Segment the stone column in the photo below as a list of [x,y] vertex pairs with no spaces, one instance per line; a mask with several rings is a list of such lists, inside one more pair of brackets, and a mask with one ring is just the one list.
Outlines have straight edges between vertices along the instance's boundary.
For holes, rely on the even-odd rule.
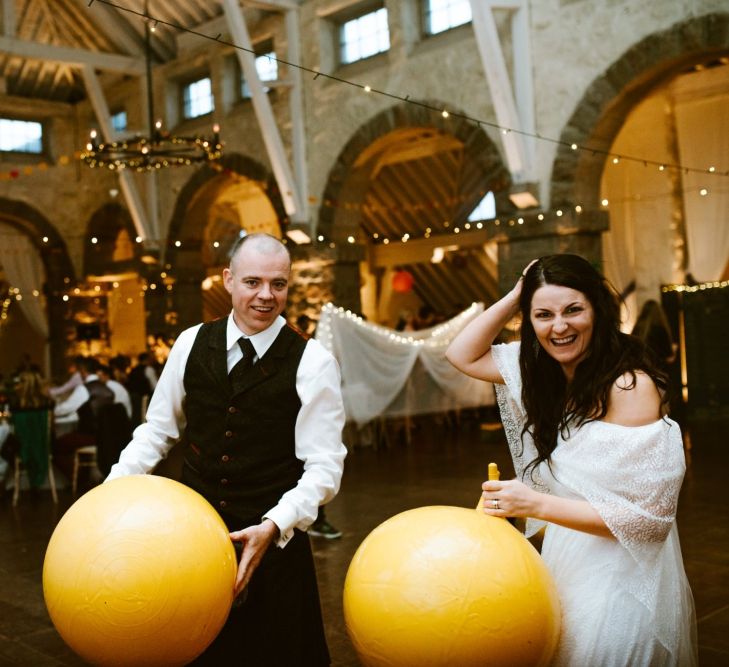
[[339,243],[332,247],[322,244],[305,245],[292,247],[292,273],[289,291],[289,302],[287,313],[288,320],[294,323],[299,315],[306,314],[313,320],[317,320],[322,307],[325,303],[330,302],[358,313],[361,309],[360,294],[360,269],[359,264],[365,257],[365,248],[359,244]]
[[200,244],[186,241],[184,248],[175,251],[172,270],[175,281],[173,290],[174,294],[173,304],[175,312],[177,313],[176,322],[171,328],[172,332],[176,335],[185,329],[201,322],[203,318],[203,306],[202,283],[206,276],[206,272],[201,260]]

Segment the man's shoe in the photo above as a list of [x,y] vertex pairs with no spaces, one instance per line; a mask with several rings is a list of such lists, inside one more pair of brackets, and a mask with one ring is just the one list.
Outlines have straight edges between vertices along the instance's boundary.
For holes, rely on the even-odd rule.
[[325,520],[323,521],[319,521],[312,524],[308,531],[310,536],[318,537],[322,537],[326,539],[339,539],[343,534]]

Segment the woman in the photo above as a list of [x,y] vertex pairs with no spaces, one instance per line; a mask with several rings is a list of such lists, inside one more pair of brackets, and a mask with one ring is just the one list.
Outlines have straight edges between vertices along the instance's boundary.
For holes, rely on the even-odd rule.
[[17,442],[18,451],[13,451],[10,461],[14,463],[15,454],[19,453],[28,473],[29,484],[31,488],[39,488],[45,481],[48,476],[50,445],[50,411],[51,401],[48,394],[47,384],[39,369],[31,364],[19,374],[14,390],[14,397],[11,402],[12,421]]
[[[696,663],[694,604],[683,567],[675,520],[678,496],[685,469],[681,435],[677,424],[664,416],[666,377],[655,368],[640,341],[619,331],[619,303],[603,277],[585,260],[575,255],[552,255],[531,262],[511,291],[472,322],[453,341],[446,354],[453,365],[470,376],[496,383],[497,396],[518,479],[483,483],[484,512],[495,517],[527,517],[527,535],[533,534],[547,522],[541,553],[558,587],[562,609],[562,632],[553,664],[579,667],[692,665]],[[521,311],[521,343],[491,345],[507,323]]]

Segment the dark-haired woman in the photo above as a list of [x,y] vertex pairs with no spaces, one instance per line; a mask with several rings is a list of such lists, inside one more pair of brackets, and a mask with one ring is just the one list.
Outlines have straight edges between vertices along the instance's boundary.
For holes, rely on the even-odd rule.
[[[603,277],[584,259],[575,255],[551,255],[532,262],[511,291],[472,322],[455,338],[447,352],[448,359],[465,374],[496,383],[498,401],[518,479],[483,483],[484,512],[496,517],[526,517],[528,536],[547,523],[541,553],[558,587],[562,609],[562,632],[553,665],[615,667],[696,665],[695,623],[693,601],[683,567],[675,519],[685,463],[679,426],[665,416],[666,377],[654,364],[639,340],[619,332],[619,302]],[[505,325],[521,312],[521,342],[504,345],[491,345]]]

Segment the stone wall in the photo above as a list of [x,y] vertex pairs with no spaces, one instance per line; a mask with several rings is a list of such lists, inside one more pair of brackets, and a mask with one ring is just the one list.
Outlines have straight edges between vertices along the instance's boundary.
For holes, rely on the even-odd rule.
[[[544,208],[582,204],[586,213],[596,207],[603,158],[569,148],[569,142],[597,141],[609,147],[626,113],[657,81],[708,52],[726,53],[729,42],[729,16],[725,0],[541,0],[528,2],[537,131],[541,137],[568,142],[564,146],[547,140],[536,142],[537,173]],[[420,7],[418,0],[386,0],[391,30],[391,50],[366,61],[343,67],[336,67],[333,22],[338,11],[355,3],[344,0],[309,0],[301,4],[300,15],[303,66],[414,100],[429,100],[493,124],[497,120],[471,26],[462,26],[444,34],[422,39],[418,27]],[[44,119],[49,136],[47,155],[20,161],[0,155],[0,172],[34,166],[31,174],[0,182],[0,197],[32,207],[57,230],[76,277],[82,277],[86,228],[94,213],[110,201],[110,191],[119,187],[113,174],[88,169],[74,161],[74,152],[84,146],[89,128],[95,124],[89,104],[40,104],[0,96],[0,113]],[[178,59],[155,69],[155,114],[179,134],[209,133],[213,122],[219,122],[226,152],[244,156],[272,172],[250,100],[239,99],[237,58],[233,48],[191,35],[180,35]],[[336,163],[359,130],[398,102],[382,95],[364,93],[362,88],[304,73],[304,117],[311,219],[315,224],[322,217],[321,205]],[[357,310],[359,283],[358,255],[320,264],[333,283],[322,283],[311,267],[301,271],[301,277],[322,294]],[[164,249],[175,240],[168,235],[178,222],[180,197],[198,173],[191,167],[165,170],[157,176],[160,224],[159,238],[150,240]],[[182,82],[209,71],[216,96],[214,113],[192,121],[179,122],[179,92]],[[127,108],[130,129],[143,127],[146,106],[140,80],[104,77],[110,109]],[[246,10],[253,41],[272,38],[278,57],[286,58],[286,39],[283,18],[277,14]],[[284,87],[275,89],[269,96],[289,155],[291,150],[289,94]],[[508,15],[503,9],[496,16],[508,67],[511,45]],[[565,245],[561,238],[535,237],[536,253]],[[481,129],[498,151],[502,150],[499,129],[486,124]],[[518,264],[523,253],[503,247],[502,260]],[[600,235],[589,232],[588,253],[595,254]],[[296,283],[293,299],[302,291]],[[301,309],[301,298],[291,308]]]

